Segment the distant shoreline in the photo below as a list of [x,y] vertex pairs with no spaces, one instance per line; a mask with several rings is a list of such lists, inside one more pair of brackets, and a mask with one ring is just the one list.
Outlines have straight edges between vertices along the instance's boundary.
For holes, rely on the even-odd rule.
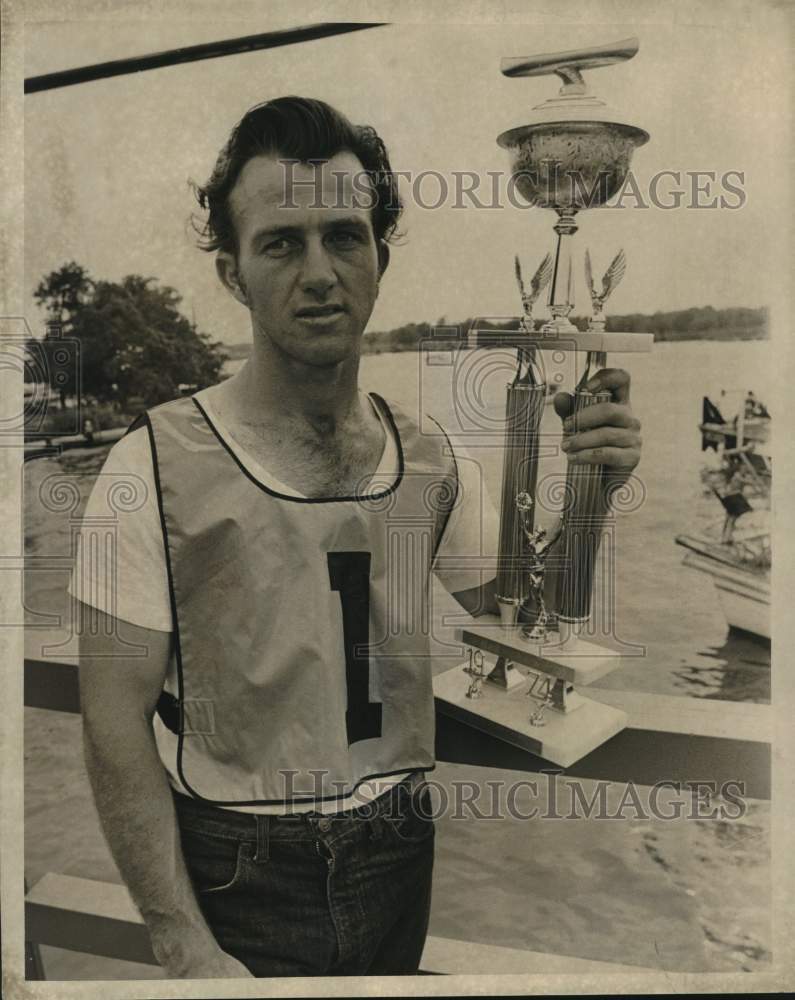
[[[412,343],[391,342],[389,335],[392,332],[365,334],[363,342],[362,355],[426,351],[443,351],[456,349],[467,345],[458,340],[431,337],[429,327],[428,334],[420,340],[416,340]],[[718,342],[756,341],[769,339],[767,327],[726,328],[722,327],[701,330],[697,334],[689,331],[653,331],[655,342],[691,342],[695,341]],[[251,342],[239,342],[223,346],[223,350],[231,361],[245,360],[251,354]],[[417,324],[418,327],[426,324]]]

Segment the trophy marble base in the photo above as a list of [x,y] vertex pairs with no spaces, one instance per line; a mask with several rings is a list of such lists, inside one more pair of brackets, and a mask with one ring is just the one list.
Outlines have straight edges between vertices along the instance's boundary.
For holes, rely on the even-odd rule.
[[486,681],[499,687],[506,691],[525,684],[525,678],[523,674],[513,666],[512,662],[507,660],[503,657],[498,657],[497,661],[494,667],[486,677]]
[[576,709],[562,713],[550,706],[540,714],[544,725],[534,725],[529,721],[540,703],[527,695],[527,683],[507,691],[486,683],[481,685],[478,697],[474,699],[466,695],[471,686],[471,677],[465,670],[466,664],[461,664],[435,677],[433,682],[436,704],[441,712],[501,740],[529,751],[550,762],[565,767],[572,765],[625,728],[628,720],[625,712],[577,694]]
[[575,684],[589,684],[612,671],[621,665],[621,657],[612,651],[579,637],[574,645],[570,641],[561,645],[557,632],[549,632],[545,641],[541,642],[526,639],[522,634],[523,625],[503,627],[495,616],[482,616],[477,623],[455,629],[455,639],[465,644],[509,661]]
[[[620,666],[622,661],[619,655],[580,637],[562,642],[557,632],[549,631],[542,640],[526,638],[523,625],[507,626],[496,615],[480,617],[455,630],[456,639],[478,652],[465,663],[436,676],[433,683],[437,706],[443,713],[563,767],[573,764],[626,727],[626,713],[583,696],[575,687],[589,684]],[[500,674],[512,677],[512,684],[499,683]],[[472,672],[478,659],[480,665]]]

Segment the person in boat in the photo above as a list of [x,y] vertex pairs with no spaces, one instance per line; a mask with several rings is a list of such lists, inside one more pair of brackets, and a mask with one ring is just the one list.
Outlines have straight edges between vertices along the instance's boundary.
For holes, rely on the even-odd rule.
[[745,400],[745,418],[764,418],[769,419],[770,415],[766,407],[755,395],[753,391],[749,390]]
[[[432,571],[471,614],[496,610],[493,580],[483,585],[481,571],[459,568],[496,546],[497,519],[462,448],[452,449],[441,425],[426,434],[403,408],[359,386],[361,339],[386,274],[401,206],[384,143],[372,128],[356,126],[322,101],[289,97],[258,104],[236,125],[198,199],[207,216],[203,247],[214,252],[217,277],[232,299],[249,313],[253,342],[251,358],[225,382],[148,410],[110,452],[86,513],[102,506],[104,484],[118,478],[139,483],[141,502],[117,513],[116,565],[92,568],[89,581],[73,576],[72,593],[83,602],[80,675],[86,763],[103,829],[125,882],[148,927],[155,956],[171,977],[415,974],[428,927],[435,829],[425,776],[434,766],[434,716],[429,640],[417,617],[427,613]],[[609,388],[614,401],[589,407],[568,449],[582,462],[605,464],[617,480],[627,476],[640,459],[639,425],[629,405],[629,375],[614,368],[595,375],[590,388]],[[567,419],[572,398],[559,393],[555,409]]]

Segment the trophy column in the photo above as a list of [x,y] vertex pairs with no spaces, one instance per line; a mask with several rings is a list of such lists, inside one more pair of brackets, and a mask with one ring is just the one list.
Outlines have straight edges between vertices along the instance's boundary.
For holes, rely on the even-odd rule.
[[[598,555],[608,509],[605,491],[603,466],[572,465],[568,466],[558,554],[563,567],[556,577],[554,605],[557,612],[558,630],[561,649],[572,649],[582,628],[590,617],[591,599]],[[574,394],[573,415],[577,432],[577,416],[591,405],[611,401],[610,392],[592,393],[579,386]]]
[[531,528],[533,513],[531,506],[524,519],[516,501],[519,496],[535,496],[538,470],[538,447],[540,423],[547,391],[546,382],[532,384],[517,381],[507,386],[506,405],[506,425],[501,508],[504,513],[500,521],[496,592],[502,622],[506,628],[516,625],[520,608],[528,598],[529,590],[526,568],[526,518],[530,518]]
[[548,306],[551,317],[542,327],[543,333],[567,333],[577,330],[569,318],[573,303],[572,240],[578,228],[573,214],[561,214],[554,229],[558,236]]

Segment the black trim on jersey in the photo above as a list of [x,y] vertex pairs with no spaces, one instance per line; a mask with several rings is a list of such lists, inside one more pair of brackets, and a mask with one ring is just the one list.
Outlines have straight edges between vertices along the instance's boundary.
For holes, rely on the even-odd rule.
[[146,425],[148,421],[148,415],[145,410],[136,417],[133,420],[126,430],[124,436]]
[[389,487],[378,493],[365,493],[359,496],[325,497],[316,498],[310,497],[299,497],[280,493],[261,482],[249,471],[224,439],[195,395],[190,397],[217,439],[244,475],[255,485],[268,494],[279,499],[299,503],[309,504],[343,502],[359,502],[378,500],[389,496],[397,490],[401,483],[404,475],[404,456],[401,438],[392,414],[386,401],[374,392],[367,394],[378,402],[380,411],[385,415],[393,432],[398,452],[399,465],[397,477]]
[[180,778],[184,782],[181,771],[182,743],[183,739],[181,706],[184,700],[184,690],[181,643],[170,550],[162,496],[162,490],[156,444],[150,418],[148,412],[143,415],[149,438],[158,510],[163,538],[165,559],[174,638],[174,649],[177,668],[178,695],[176,699],[165,691],[161,692],[156,707],[157,713],[166,727],[178,735],[177,768]]
[[368,781],[392,777],[398,775],[408,775],[415,771],[429,772],[435,770],[436,763],[428,764],[418,764],[405,766],[389,772],[380,772],[367,775],[359,779],[350,791],[336,795],[268,800],[263,799],[253,800],[217,800],[207,799],[195,792],[185,783],[185,787],[190,793],[190,797],[209,805],[221,807],[252,806],[275,806],[310,805],[315,803],[340,802],[351,798],[359,787]]
[[445,513],[444,520],[441,529],[438,533],[436,538],[432,561],[434,560],[438,552],[445,531],[448,525],[452,511],[458,501],[460,488],[460,479],[458,467],[453,447],[447,434],[441,424],[428,414],[425,415],[439,428],[445,440],[449,450],[455,476],[455,493]]
[[[283,806],[311,804],[349,799],[363,782],[421,770],[427,772],[435,769],[435,762],[410,764],[388,772],[381,772],[361,777],[349,792],[326,796],[285,799],[217,800],[204,797],[189,784],[183,771],[183,720],[184,686],[182,653],[172,565],[164,508],[159,464],[154,433],[148,412],[144,412],[141,422],[147,428],[151,450],[154,479],[163,540],[173,626],[178,695],[176,699],[166,692],[162,692],[155,709],[166,727],[177,734],[177,773],[184,789],[193,798],[211,806]],[[400,468],[397,480],[386,492],[377,496],[386,496],[395,491],[403,478],[404,464],[402,443],[391,412],[383,398],[372,392],[372,397],[382,403],[395,434],[399,455]],[[248,478],[268,493],[273,493],[248,473],[220,437],[198,402],[191,397],[218,439]],[[332,500],[347,499],[359,500],[361,498],[331,498]],[[301,498],[283,497],[294,501]],[[318,502],[308,498],[308,502]],[[278,498],[283,495],[274,493]]]

